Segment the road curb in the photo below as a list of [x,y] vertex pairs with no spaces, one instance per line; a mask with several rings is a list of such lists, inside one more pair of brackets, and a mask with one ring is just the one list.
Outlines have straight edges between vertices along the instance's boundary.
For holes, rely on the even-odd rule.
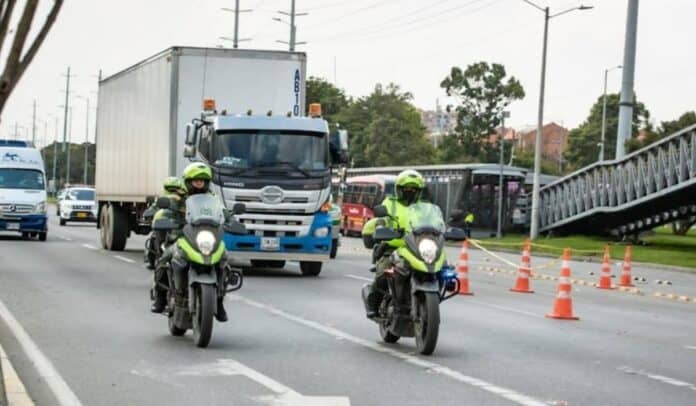
[[2,346],[0,346],[0,405],[5,406],[34,406],[34,402],[29,396],[24,385],[16,372]]

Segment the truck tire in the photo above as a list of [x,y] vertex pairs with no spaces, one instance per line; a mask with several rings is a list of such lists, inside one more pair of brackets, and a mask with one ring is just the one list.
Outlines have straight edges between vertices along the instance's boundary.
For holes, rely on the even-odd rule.
[[320,274],[322,267],[322,262],[318,262],[300,261],[300,269],[303,276],[317,276]]
[[123,251],[125,247],[128,235],[128,221],[127,214],[119,207],[110,204],[102,209],[100,220],[101,239],[103,248],[112,251]]
[[47,232],[40,232],[38,235],[39,241],[43,242],[47,240]]

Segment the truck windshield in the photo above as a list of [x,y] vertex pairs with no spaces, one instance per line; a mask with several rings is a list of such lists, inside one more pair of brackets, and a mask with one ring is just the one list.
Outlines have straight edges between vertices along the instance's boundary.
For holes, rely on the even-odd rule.
[[245,169],[254,168],[279,168],[286,171],[294,170],[305,173],[313,171],[324,171],[329,168],[328,159],[328,142],[325,134],[311,133],[292,133],[273,131],[265,131],[261,132],[247,132],[221,133],[216,136],[211,151],[211,160],[216,166]]
[[44,190],[44,178],[42,172],[37,170],[0,168],[0,189],[19,189]]

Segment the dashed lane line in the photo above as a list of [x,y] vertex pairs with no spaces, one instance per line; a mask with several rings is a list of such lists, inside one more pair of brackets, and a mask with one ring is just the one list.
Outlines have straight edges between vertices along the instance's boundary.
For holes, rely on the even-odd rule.
[[696,346],[692,346],[688,345],[686,346],[684,346],[684,348],[694,350],[696,350]]
[[97,248],[91,245],[87,244],[81,244],[82,247],[92,250],[97,250]]
[[82,406],[80,401],[53,365],[51,361],[47,358],[12,314],[2,301],[0,301],[0,317],[8,327],[19,343],[28,359],[32,362],[39,375],[49,388],[56,398],[57,402],[60,406]]
[[115,258],[121,261],[133,264],[135,261],[125,257],[118,255],[113,255],[113,258]]
[[371,282],[373,281],[373,278],[369,278],[355,275],[349,274],[347,275],[343,275],[348,278],[364,281]]
[[529,406],[546,406],[546,403],[511,389],[496,385],[472,376],[469,376],[440,364],[422,359],[414,355],[407,354],[358,337],[332,327],[327,326],[317,322],[294,315],[266,304],[251,300],[241,296],[234,296],[231,300],[240,301],[248,305],[265,311],[309,328],[372,350],[401,360],[407,363],[424,369],[433,373],[448,377],[454,380],[480,389],[520,405]]
[[66,241],[72,241],[72,239],[68,237],[60,236],[57,237],[59,238]]
[[617,368],[620,371],[633,375],[637,375],[678,387],[682,387],[690,389],[693,391],[696,391],[696,385],[677,379],[654,373],[640,369],[636,369],[626,366],[622,366]]

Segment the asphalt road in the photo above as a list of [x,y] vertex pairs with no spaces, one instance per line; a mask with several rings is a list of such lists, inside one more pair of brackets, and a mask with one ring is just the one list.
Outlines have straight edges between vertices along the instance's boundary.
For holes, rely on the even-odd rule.
[[[0,235],[0,342],[37,405],[133,405],[158,404],[265,405],[532,405],[536,404],[579,405],[696,405],[696,304],[654,298],[650,293],[655,277],[679,281],[678,287],[690,292],[696,285],[689,275],[639,266],[635,271],[649,276],[644,295],[573,285],[574,310],[580,321],[560,321],[543,317],[552,308],[556,287],[554,280],[533,280],[534,295],[509,293],[515,276],[478,268],[494,266],[495,260],[478,251],[471,251],[470,282],[474,296],[459,296],[442,304],[440,339],[434,356],[417,356],[413,339],[403,339],[397,344],[381,344],[376,325],[365,319],[359,292],[369,274],[369,257],[357,239],[345,239],[337,259],[327,264],[318,278],[301,278],[296,264],[289,264],[284,271],[247,271],[243,289],[230,295],[227,305],[230,322],[215,325],[211,345],[206,349],[194,348],[190,334],[177,338],[168,335],[165,317],[149,313],[151,273],[142,265],[142,237],[130,238],[126,252],[114,253],[100,249],[97,230],[91,225],[59,226],[53,217],[47,242],[23,241],[11,235]],[[596,278],[598,264],[573,263],[574,277]],[[551,259],[534,257],[533,265],[545,264]],[[558,274],[557,266],[543,270],[549,274]],[[450,259],[456,260],[457,249],[450,249]],[[502,255],[516,262],[517,255]]]

